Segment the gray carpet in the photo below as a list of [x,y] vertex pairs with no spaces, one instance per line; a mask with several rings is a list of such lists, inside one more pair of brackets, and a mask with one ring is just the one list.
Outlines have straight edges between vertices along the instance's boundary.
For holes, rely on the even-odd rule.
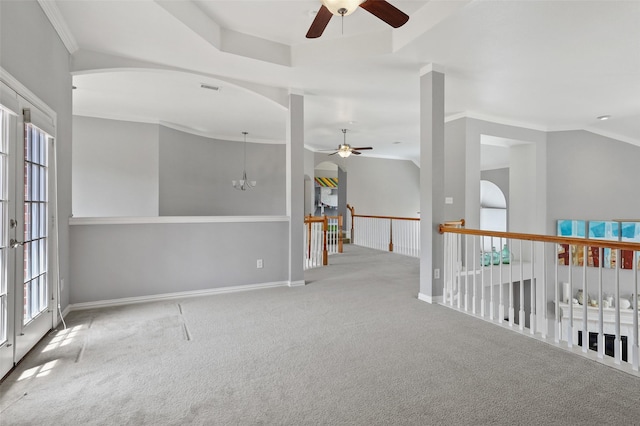
[[640,382],[638,378],[449,309],[418,301],[418,259],[348,246],[344,255],[331,257],[331,266],[307,272],[307,287],[279,288],[104,309],[73,312],[68,319],[69,330],[51,333],[0,386],[1,425],[185,425],[245,425],[530,424],[636,424],[640,422]]

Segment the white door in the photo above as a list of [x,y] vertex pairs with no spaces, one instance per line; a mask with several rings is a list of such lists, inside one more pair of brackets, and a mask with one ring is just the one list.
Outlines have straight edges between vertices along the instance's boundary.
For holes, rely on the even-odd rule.
[[1,108],[2,140],[0,144],[0,198],[2,206],[0,226],[0,343],[0,376],[4,376],[53,326],[55,305],[49,271],[49,154],[54,139],[30,121],[32,116],[45,117],[45,115],[23,100],[17,104],[23,109],[19,113],[6,107]]

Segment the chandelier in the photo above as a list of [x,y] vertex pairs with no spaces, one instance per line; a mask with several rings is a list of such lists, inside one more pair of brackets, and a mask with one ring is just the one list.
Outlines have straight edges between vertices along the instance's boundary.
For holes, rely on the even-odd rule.
[[247,179],[246,166],[246,137],[248,133],[245,131],[241,133],[244,135],[244,145],[243,168],[243,172],[241,180],[232,180],[232,184],[235,189],[244,191],[255,187],[257,183],[255,180],[251,181]]

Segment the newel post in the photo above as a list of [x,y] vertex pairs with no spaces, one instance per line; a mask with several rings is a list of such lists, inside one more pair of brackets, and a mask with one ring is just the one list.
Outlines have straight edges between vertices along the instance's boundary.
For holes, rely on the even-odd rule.
[[328,264],[328,254],[327,243],[328,221],[328,217],[324,214],[323,221],[323,266],[329,265]]
[[351,224],[350,231],[351,229],[350,238],[350,243],[353,244],[355,243],[354,234],[354,222],[355,212],[355,208],[347,204],[347,208],[350,210],[351,214]]
[[338,231],[337,229],[338,235],[338,253],[343,253],[343,216],[339,214],[338,219]]
[[393,219],[390,218],[390,236],[389,241],[390,239],[389,246],[389,252],[393,252]]

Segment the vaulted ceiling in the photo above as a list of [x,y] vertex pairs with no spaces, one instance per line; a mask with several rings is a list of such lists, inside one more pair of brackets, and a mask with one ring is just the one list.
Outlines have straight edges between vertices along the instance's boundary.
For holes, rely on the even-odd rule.
[[[409,23],[395,30],[361,8],[345,18],[333,17],[321,38],[308,40],[304,36],[321,4],[319,0],[183,0],[177,1],[39,0],[72,55],[74,78],[73,114],[158,123],[213,137],[242,141],[242,131],[249,132],[248,140],[281,143],[286,139],[286,97],[291,89],[305,95],[305,145],[311,149],[334,149],[342,140],[341,128],[348,128],[347,141],[356,146],[374,146],[369,155],[414,159],[419,157],[419,73],[426,64],[434,63],[446,70],[445,111],[447,118],[467,116],[542,130],[585,129],[640,145],[640,1],[519,1],[389,0],[410,16]],[[201,89],[203,82],[220,90]],[[601,115],[612,115],[608,121],[597,120]]]

